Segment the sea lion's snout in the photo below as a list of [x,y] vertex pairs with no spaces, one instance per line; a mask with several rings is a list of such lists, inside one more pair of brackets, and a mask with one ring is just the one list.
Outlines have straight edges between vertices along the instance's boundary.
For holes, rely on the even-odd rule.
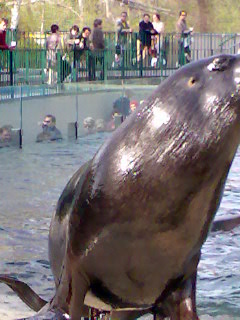
[[222,97],[225,101],[230,92],[231,98],[235,97],[239,101],[240,85],[240,55],[219,55],[221,56],[213,57],[207,67],[208,71],[210,74],[210,79],[217,79],[217,89],[219,97]]

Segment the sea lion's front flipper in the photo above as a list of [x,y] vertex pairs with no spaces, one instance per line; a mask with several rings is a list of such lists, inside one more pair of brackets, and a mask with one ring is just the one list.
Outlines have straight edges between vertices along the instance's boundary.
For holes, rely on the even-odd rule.
[[[160,302],[160,307],[168,317],[172,320],[199,320],[197,315],[196,304],[196,278],[197,272],[194,272],[194,274],[186,280],[183,281],[181,285],[178,286],[176,290],[171,293],[163,302],[162,305]],[[174,281],[173,284],[174,286]]]
[[0,282],[4,283],[10,287],[19,297],[19,298],[33,310],[37,312],[43,308],[47,303],[44,299],[40,298],[40,296],[36,293],[25,283],[16,279],[16,278],[0,274]]

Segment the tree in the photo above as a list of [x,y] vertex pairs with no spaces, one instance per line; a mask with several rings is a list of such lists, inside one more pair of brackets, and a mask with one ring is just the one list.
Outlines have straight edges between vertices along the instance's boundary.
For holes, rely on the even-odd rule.
[[200,16],[199,23],[199,30],[201,33],[205,33],[208,32],[209,28],[208,26],[209,18],[208,1],[206,0],[197,0],[199,9],[199,18]]

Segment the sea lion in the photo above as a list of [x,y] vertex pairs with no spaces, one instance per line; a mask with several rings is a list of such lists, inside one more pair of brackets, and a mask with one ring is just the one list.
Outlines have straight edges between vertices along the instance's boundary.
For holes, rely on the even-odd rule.
[[77,320],[86,314],[86,305],[111,311],[113,319],[132,319],[139,315],[150,311],[162,319],[168,317],[172,320],[198,320],[195,297],[197,268],[201,253],[201,247],[206,239],[216,212],[220,203],[226,179],[240,140],[240,56],[220,55],[192,63],[182,68],[162,83],[153,93],[144,104],[128,117],[99,150],[92,160],[80,168],[66,187],[59,201],[51,223],[49,242],[50,262],[56,285],[56,294],[50,303],[44,306],[44,310],[61,312],[70,315],[71,320]]

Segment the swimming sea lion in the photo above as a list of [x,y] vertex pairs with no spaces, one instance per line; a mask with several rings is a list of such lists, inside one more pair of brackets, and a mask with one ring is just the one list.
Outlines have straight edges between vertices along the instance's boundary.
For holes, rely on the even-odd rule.
[[69,182],[60,198],[51,223],[49,242],[50,262],[56,285],[56,294],[48,306],[47,310],[58,310],[68,314],[72,320],[77,320],[86,313],[86,305],[111,311],[113,319],[131,319],[140,314],[151,311],[162,319],[168,317],[173,320],[198,320],[195,298],[197,268],[201,253],[201,248],[206,238],[221,200],[225,182],[240,140],[240,56],[220,55],[192,63],[182,68],[162,83],[153,93],[145,103],[129,116],[97,153],[94,158],[81,168]]

